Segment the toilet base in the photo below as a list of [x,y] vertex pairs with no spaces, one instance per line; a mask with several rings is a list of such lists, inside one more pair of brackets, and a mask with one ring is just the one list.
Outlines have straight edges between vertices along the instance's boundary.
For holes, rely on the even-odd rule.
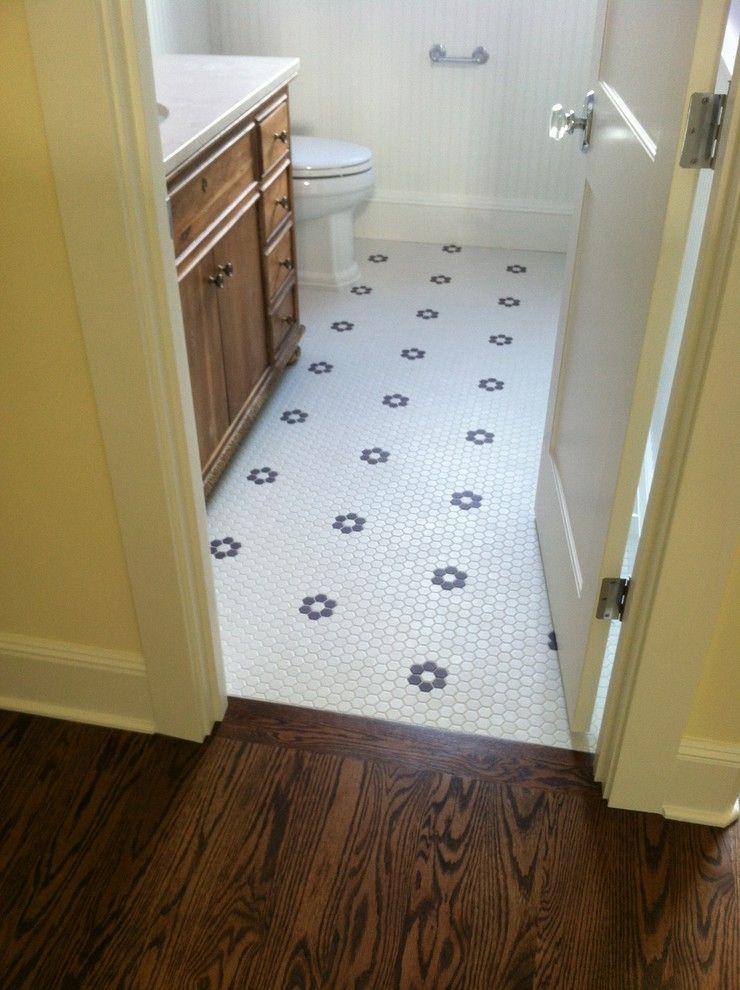
[[338,289],[344,288],[359,280],[360,272],[354,258],[353,220],[354,210],[350,209],[315,219],[299,220],[296,224],[298,275],[299,284],[311,287]]

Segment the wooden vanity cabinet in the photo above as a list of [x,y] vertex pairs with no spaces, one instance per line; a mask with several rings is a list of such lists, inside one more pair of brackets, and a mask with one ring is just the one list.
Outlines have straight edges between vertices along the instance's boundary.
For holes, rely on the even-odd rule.
[[285,90],[269,97],[167,177],[172,228],[204,486],[207,495],[248,430],[285,367],[297,353],[303,329],[299,319],[296,279],[287,94]]

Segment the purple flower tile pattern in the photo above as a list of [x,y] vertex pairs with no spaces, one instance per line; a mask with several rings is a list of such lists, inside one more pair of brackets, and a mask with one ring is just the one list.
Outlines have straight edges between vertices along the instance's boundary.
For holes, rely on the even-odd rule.
[[450,504],[458,507],[462,510],[479,509],[482,502],[482,496],[468,490],[460,492],[454,492],[451,497]]
[[434,688],[441,689],[445,687],[448,674],[447,669],[439,666],[432,661],[427,661],[422,664],[414,664],[409,668],[410,672],[407,680],[410,685],[418,687],[420,691],[426,693],[431,692]]
[[521,265],[517,264],[507,265],[506,272],[518,274],[521,273],[526,273],[527,269],[526,266]]
[[520,300],[510,296],[505,297],[500,297],[498,301],[499,305],[509,308],[514,307],[518,307],[520,304]]
[[449,254],[460,253],[462,250],[461,246],[454,244],[450,243],[443,246],[442,251]]
[[221,539],[215,539],[210,542],[210,553],[217,559],[222,559],[228,557],[233,557],[237,556],[242,543],[235,541],[232,537],[228,536]]
[[452,281],[451,277],[443,274],[438,274],[430,277],[430,282],[436,284],[448,284]]
[[481,379],[478,388],[491,392],[504,389],[504,381],[494,378],[489,378],[487,379]]
[[292,425],[306,422],[309,414],[298,409],[293,410],[286,411],[280,416],[281,421],[285,422]]
[[388,256],[384,254],[373,254],[368,257],[368,260],[373,263],[383,263],[388,261]]
[[351,331],[354,327],[354,323],[344,320],[336,321],[331,324],[331,328],[339,332],[346,332]]
[[558,648],[556,635],[554,631],[551,631],[548,636],[548,648],[553,651],[557,651]]
[[401,350],[401,356],[409,360],[414,360],[423,359],[426,353],[425,351],[414,347]]
[[443,590],[449,591],[456,588],[464,588],[467,578],[467,573],[458,569],[453,566],[449,566],[445,568],[438,568],[433,571],[432,584],[439,586]]
[[390,456],[389,452],[385,451],[378,447],[373,447],[375,448],[363,449],[360,459],[369,464],[374,465],[387,462]]
[[325,617],[331,617],[337,606],[337,602],[329,597],[325,594],[319,594],[314,597],[306,597],[302,599],[302,604],[299,608],[300,613],[307,616],[309,620],[318,620]]
[[469,441],[477,445],[492,444],[494,437],[494,433],[481,429],[467,431],[466,439]]
[[321,361],[310,364],[308,370],[317,375],[330,373],[333,369],[333,365],[324,361]]
[[366,523],[366,519],[354,513],[347,513],[349,514],[336,516],[332,528],[346,534],[353,532],[358,532],[362,531]]
[[268,483],[273,483],[278,476],[278,472],[268,467],[261,468],[255,468],[251,470],[246,479],[258,485],[262,485]]
[[437,319],[439,315],[438,311],[431,309],[422,309],[417,311],[417,317],[426,320],[433,319]]
[[498,334],[489,336],[489,342],[497,346],[501,346],[510,345],[513,339],[511,336],[504,334]]
[[400,394],[396,393],[394,394],[384,396],[383,401],[383,405],[389,406],[391,408],[398,408],[407,406],[409,402],[409,398]]
[[358,295],[368,295],[373,291],[372,288],[366,285],[359,285],[351,287],[351,293]]

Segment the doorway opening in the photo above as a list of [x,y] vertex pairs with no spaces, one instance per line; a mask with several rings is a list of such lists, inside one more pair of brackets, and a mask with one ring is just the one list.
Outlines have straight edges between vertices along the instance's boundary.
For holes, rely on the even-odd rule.
[[300,363],[289,371],[214,493],[207,510],[229,693],[561,746],[588,748],[594,741],[570,734],[557,664],[557,638],[549,616],[532,510],[559,305],[563,255],[463,246],[454,242],[375,239],[357,241],[362,279],[340,296],[302,289],[301,314],[308,330]]

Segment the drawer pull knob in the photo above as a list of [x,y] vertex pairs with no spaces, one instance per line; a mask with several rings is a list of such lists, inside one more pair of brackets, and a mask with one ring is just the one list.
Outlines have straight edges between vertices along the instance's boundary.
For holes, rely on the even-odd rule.
[[281,317],[282,322],[286,324],[286,326],[290,327],[294,325],[297,321],[295,317],[291,315]]
[[286,268],[288,270],[294,270],[294,264],[292,259],[288,258],[280,261],[279,265]]
[[222,270],[217,272],[218,273],[208,276],[208,281],[219,289],[223,287],[225,282],[225,276]]
[[287,211],[289,210],[290,206],[290,202],[287,196],[284,196],[275,200],[275,204],[280,206]]
[[287,130],[283,129],[283,130],[274,133],[274,138],[280,141],[284,144],[288,145],[288,134]]
[[226,264],[218,266],[218,271],[222,273],[228,277],[232,277],[234,273],[234,267],[231,262],[227,262]]

